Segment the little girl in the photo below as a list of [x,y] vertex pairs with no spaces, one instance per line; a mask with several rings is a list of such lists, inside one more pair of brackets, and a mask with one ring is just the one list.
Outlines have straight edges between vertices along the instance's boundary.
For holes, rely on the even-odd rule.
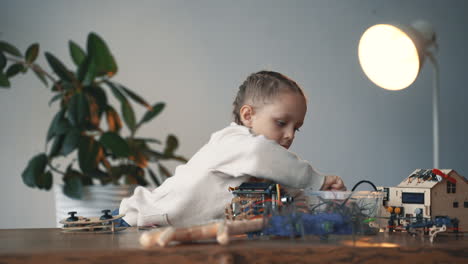
[[159,187],[151,191],[143,187],[137,187],[131,197],[123,199],[118,212],[125,215],[124,221],[132,226],[160,226],[173,225],[178,226],[199,224],[223,217],[225,207],[233,197],[228,188],[237,186],[253,177],[272,181],[293,188],[311,188],[317,190],[346,190],[340,177],[320,174],[311,165],[288,150],[294,139],[295,134],[303,124],[307,108],[305,95],[296,82],[277,72],[262,71],[250,75],[240,87],[233,105],[234,122],[227,127],[212,134],[210,140],[187,163],[176,168],[174,176],[168,179]]

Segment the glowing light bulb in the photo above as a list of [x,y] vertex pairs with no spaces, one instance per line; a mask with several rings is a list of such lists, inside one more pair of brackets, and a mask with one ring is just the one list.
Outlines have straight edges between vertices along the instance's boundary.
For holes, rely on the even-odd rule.
[[400,90],[406,88],[414,82],[420,70],[420,59],[418,53],[417,48],[411,38],[404,32],[400,29],[394,26],[386,24],[379,24],[371,27],[365,31],[360,40],[358,50],[359,61],[363,70],[369,79],[377,85],[388,90]]

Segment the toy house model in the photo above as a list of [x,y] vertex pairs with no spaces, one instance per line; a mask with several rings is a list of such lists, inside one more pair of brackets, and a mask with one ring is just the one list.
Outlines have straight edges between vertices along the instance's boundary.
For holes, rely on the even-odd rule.
[[382,216],[390,216],[390,212],[395,213],[407,218],[416,217],[418,213],[427,218],[435,218],[439,216],[447,216],[451,218],[457,218],[459,221],[459,228],[461,232],[468,232],[468,183],[467,179],[451,169],[437,170],[439,169],[417,169],[405,179],[397,187],[379,187],[384,193],[383,203],[385,211],[382,212]]

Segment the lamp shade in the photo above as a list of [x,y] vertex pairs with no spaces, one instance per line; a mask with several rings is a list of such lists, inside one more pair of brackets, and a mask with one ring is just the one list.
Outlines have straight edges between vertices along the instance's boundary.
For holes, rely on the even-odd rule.
[[366,30],[361,37],[358,48],[358,54],[359,62],[364,72],[369,79],[378,86],[390,90],[401,90],[411,85],[417,77],[426,56],[434,67],[433,104],[433,152],[434,168],[439,168],[439,67],[433,52],[428,48],[433,46],[437,51],[436,36],[431,24],[423,20],[419,20],[408,26],[399,26],[388,24],[378,24],[371,27]]
[[391,90],[398,90],[406,88],[414,82],[418,75],[422,66],[426,49],[435,42],[435,35],[431,25],[427,22],[419,20],[409,26],[399,26],[388,24],[377,24],[367,29],[362,36],[359,42],[358,53],[359,61],[364,72],[371,81],[380,87]]

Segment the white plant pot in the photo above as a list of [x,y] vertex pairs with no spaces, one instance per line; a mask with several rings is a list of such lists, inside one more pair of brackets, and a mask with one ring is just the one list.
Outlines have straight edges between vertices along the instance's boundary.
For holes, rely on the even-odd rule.
[[112,211],[120,206],[120,203],[123,198],[131,196],[136,186],[134,185],[104,185],[106,186],[98,185],[86,186],[83,190],[83,198],[80,200],[70,198],[63,193],[63,184],[54,184],[54,188],[56,209],[56,227],[62,227],[62,225],[58,222],[69,217],[68,212],[75,211],[77,212],[77,216],[91,217],[102,216],[102,210],[108,209]]

